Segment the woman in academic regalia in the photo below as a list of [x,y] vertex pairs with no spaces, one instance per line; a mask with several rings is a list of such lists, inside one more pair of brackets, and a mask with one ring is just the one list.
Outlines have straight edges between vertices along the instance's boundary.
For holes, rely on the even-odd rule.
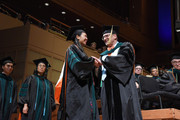
[[[56,89],[59,83],[59,81],[56,85],[55,93],[55,97],[58,102],[60,102],[60,106],[58,112],[58,120],[99,120],[99,116],[97,107],[96,103],[95,92],[93,82],[93,70],[95,66],[98,67],[102,64],[101,63],[98,58],[92,57],[88,57],[84,51],[82,46],[86,45],[87,40],[88,40],[86,32],[83,30],[83,26],[72,26],[67,39],[67,40],[71,40],[75,43],[68,48],[66,52],[66,56],[62,74],[62,89]],[[61,90],[61,94],[60,91]]]
[[17,91],[16,87],[17,89],[16,83],[15,83],[10,75],[12,73],[13,69],[13,68],[15,64],[12,58],[10,57],[5,57],[7,58],[3,58],[0,62],[0,63],[2,67],[2,73],[0,73],[0,120],[10,120],[11,118],[11,114],[17,111]]
[[36,70],[35,70],[33,75],[29,76],[24,82],[20,90],[19,97],[19,103],[21,114],[22,114],[21,119],[24,120],[51,120],[51,112],[55,109],[54,92],[52,83],[47,79],[47,71],[50,66],[46,58],[43,58],[32,61],[34,62],[36,66]]

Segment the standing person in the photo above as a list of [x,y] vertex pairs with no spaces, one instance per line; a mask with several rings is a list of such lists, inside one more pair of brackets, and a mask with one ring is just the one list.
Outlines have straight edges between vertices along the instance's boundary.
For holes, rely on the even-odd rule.
[[54,92],[52,83],[48,80],[46,76],[47,76],[48,69],[50,66],[50,65],[46,59],[47,58],[40,58],[42,59],[37,59],[32,62],[34,62],[36,66],[36,70],[35,70],[33,75],[29,76],[24,82],[20,90],[19,97],[19,102],[20,110],[22,114],[21,119],[24,120],[51,120],[51,112],[55,109]]
[[87,36],[86,32],[84,30],[83,26],[72,26],[70,30],[67,40],[71,40],[75,43],[68,47],[68,48],[66,52],[65,62],[61,73],[63,74],[62,77],[62,91],[61,89],[57,89],[57,87],[59,83],[59,81],[57,82],[55,91],[55,95],[56,101],[60,101],[60,106],[58,112],[58,120],[99,120],[99,116],[97,106],[96,104],[95,91],[93,83],[93,73],[92,73],[95,66],[97,67],[101,64],[99,60],[97,58],[93,57],[88,57],[84,51],[82,46],[86,45],[88,39]]
[[12,58],[11,57],[7,57],[5,58],[4,58],[0,61],[2,69],[2,73],[0,73],[0,120],[9,120],[11,119],[11,115],[13,112],[17,112],[17,91],[16,87],[17,88],[16,84],[10,76],[11,72],[12,74],[13,68],[15,64]]
[[96,50],[97,45],[96,42],[92,42],[90,47],[95,50]]
[[118,42],[118,37],[119,27],[117,26],[104,26],[103,29],[103,35],[102,39],[106,45],[107,46],[107,50],[102,53],[101,54],[101,60],[103,65],[102,70],[102,87],[101,94],[102,112],[102,116],[103,120],[142,120],[141,111],[139,103],[138,95],[135,84],[135,78],[133,74],[133,66],[135,59],[135,57],[133,47],[129,42]]

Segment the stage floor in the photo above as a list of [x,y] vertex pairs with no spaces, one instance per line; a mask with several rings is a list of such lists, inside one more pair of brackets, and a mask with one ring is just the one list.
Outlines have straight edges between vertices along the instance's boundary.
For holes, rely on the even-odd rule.
[[180,110],[173,108],[167,108],[165,109],[161,109],[147,110],[142,110],[142,114],[143,120],[180,120]]

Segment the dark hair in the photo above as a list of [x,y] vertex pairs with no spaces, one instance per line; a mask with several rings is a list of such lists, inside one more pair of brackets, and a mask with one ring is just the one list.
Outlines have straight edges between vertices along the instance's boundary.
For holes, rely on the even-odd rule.
[[8,60],[7,60],[3,62],[2,65],[3,66],[8,63],[12,63],[14,65],[12,61]]
[[[47,66],[44,73],[43,72],[43,77],[47,78],[48,70]],[[33,73],[33,74],[38,75],[37,66],[36,68]]]
[[72,36],[74,44],[78,46],[81,51],[85,51],[84,50],[80,43],[79,42],[79,41],[76,37],[76,35],[81,36],[82,33],[87,33],[83,30],[79,29],[80,30],[76,30],[73,34]]
[[75,31],[72,36],[73,41],[75,41],[76,37],[76,35],[81,36],[82,33],[87,33],[83,30],[79,29]]

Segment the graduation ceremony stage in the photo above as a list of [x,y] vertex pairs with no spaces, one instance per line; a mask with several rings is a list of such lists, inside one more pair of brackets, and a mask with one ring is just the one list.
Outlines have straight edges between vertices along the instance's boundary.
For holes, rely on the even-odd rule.
[[142,110],[142,114],[143,120],[180,120],[180,110],[173,108],[168,108],[166,109],[161,109],[147,110]]
[[[173,108],[168,108],[164,109],[160,109],[148,110],[143,110],[141,111],[142,113],[143,120],[180,120],[180,110]],[[97,100],[97,104],[100,111],[100,114],[101,114],[101,110],[100,110],[101,106],[101,101],[99,100]],[[102,115],[101,115],[100,116],[100,120],[102,120]]]
[[[17,79],[19,86],[26,76],[31,74],[35,67],[32,63],[32,60],[40,56],[48,58],[52,62],[52,67],[49,71],[48,78],[52,81],[55,86],[57,80],[58,80],[61,69],[63,65],[63,61],[65,57],[64,54],[67,48],[72,42],[65,42],[65,36],[61,34],[52,32],[51,29],[45,30],[38,27],[36,25],[27,23],[26,25],[21,21],[16,18],[12,18],[8,15],[9,16],[0,13],[0,17],[4,22],[0,22],[1,35],[0,33],[1,39],[1,56],[6,55],[10,55],[16,58],[16,62],[18,63],[14,72],[16,81]],[[131,26],[131,25],[117,20],[119,19],[110,18],[109,14],[105,15],[103,11],[99,11],[103,17],[97,17],[95,20],[110,24],[112,20],[121,25],[121,37],[125,40],[132,42],[135,47],[136,45],[136,52],[139,57],[139,59],[143,58],[146,62],[154,62],[164,61],[160,64],[165,64],[167,59],[167,52],[157,51],[157,55],[155,50],[155,52],[149,51],[149,49],[154,50],[156,45],[158,44],[156,36],[158,36],[158,30],[154,31],[158,26],[153,23],[157,23],[156,18],[158,21],[157,14],[153,13],[155,10],[152,11],[151,8],[153,3],[156,3],[156,1],[143,1],[139,0],[142,6],[147,6],[145,7],[135,7],[137,12],[133,14],[140,13],[138,9],[142,8],[143,13],[136,23],[143,20],[143,23],[139,25],[139,24]],[[165,109],[142,110],[142,114],[143,120],[180,120],[180,110],[173,108],[167,108]],[[87,48],[85,48],[86,53],[90,56],[96,56],[100,55],[95,51]],[[57,120],[58,104],[56,110],[52,114],[52,120]],[[102,120],[101,109],[101,105],[100,100],[97,100],[98,107],[100,112],[100,120]],[[17,113],[12,115],[11,120],[18,120],[19,108]],[[179,50],[180,46],[180,41],[177,45],[174,44],[173,47]],[[149,24],[149,17],[152,18],[152,23]],[[151,31],[157,32],[153,37]],[[104,21],[103,22],[104,18],[109,18],[108,21]],[[158,61],[154,61],[156,56],[159,56],[155,59],[158,59]],[[96,18],[90,15],[89,14],[90,18]],[[59,0],[62,1],[67,2],[67,0]],[[97,9],[91,9],[97,11],[98,11],[98,7]],[[77,0],[82,2],[85,4],[82,0]],[[89,6],[94,8],[92,5],[88,5]],[[153,14],[151,14],[150,10]],[[143,50],[143,52],[140,51]]]
[[[180,120],[180,110],[173,108],[165,108],[167,109],[162,109],[146,110],[142,110],[142,114],[143,120]],[[52,120],[57,120],[57,118],[58,104],[55,111],[53,111],[52,116]],[[100,111],[100,120],[102,120],[101,109],[100,110],[101,106],[100,100],[97,100],[97,104]],[[14,114],[11,119],[12,120],[17,120],[18,118],[18,114]],[[19,110],[18,111],[19,113]]]

